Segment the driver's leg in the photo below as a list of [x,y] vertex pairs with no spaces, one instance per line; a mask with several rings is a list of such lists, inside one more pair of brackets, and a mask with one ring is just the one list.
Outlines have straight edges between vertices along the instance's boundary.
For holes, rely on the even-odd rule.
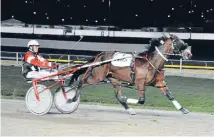
[[40,78],[39,73],[38,71],[31,71],[27,73],[26,78],[32,78],[33,79]]
[[[39,77],[43,77],[51,75],[58,73],[58,71],[54,69],[50,70],[40,70],[39,73]],[[49,78],[51,79],[59,79],[59,77],[57,76],[53,77]]]

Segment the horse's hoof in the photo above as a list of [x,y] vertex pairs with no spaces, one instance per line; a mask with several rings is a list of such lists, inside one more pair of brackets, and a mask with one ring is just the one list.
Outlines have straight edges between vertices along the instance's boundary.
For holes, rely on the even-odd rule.
[[130,108],[126,110],[128,111],[127,112],[132,115],[136,115],[136,113],[134,109]]
[[181,110],[183,114],[188,114],[189,113],[188,109],[184,108],[181,109]]

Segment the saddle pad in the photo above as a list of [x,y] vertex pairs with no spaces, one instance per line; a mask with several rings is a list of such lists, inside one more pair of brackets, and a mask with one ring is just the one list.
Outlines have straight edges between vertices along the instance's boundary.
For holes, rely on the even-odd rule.
[[126,58],[118,60],[112,61],[111,64],[118,67],[123,67],[130,66],[132,61],[132,57],[133,58],[131,54],[121,53],[122,52],[117,52],[113,55],[113,59],[126,57]]

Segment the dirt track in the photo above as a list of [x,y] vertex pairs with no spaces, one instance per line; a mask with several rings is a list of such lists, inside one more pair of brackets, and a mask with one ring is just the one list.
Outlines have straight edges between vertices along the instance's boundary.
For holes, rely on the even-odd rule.
[[86,135],[100,136],[123,135],[131,136],[138,135],[159,135],[157,136],[165,135],[173,135],[171,136],[180,135],[207,135],[214,136],[214,115],[207,114],[191,113],[184,115],[180,112],[149,110],[136,110],[137,115],[129,115],[119,106],[119,108],[93,105],[84,105],[80,104],[79,109],[71,114],[61,114],[54,108],[52,108],[51,113],[44,116],[35,116],[28,111],[23,101],[1,100],[2,108],[2,136],[20,135],[24,136],[33,135],[55,135],[53,136],[61,135],[59,136],[68,135],[79,135],[77,136]]
[[[93,105],[84,105],[80,104],[79,108],[74,113],[70,114],[61,114],[54,108],[52,108],[51,113],[44,116],[35,116],[28,111],[23,101],[3,100],[1,102],[1,111],[2,117],[1,121],[2,127],[2,136],[20,136],[28,136],[32,135],[36,136],[45,135],[53,136],[76,135],[80,136],[83,135],[101,136],[122,135],[130,136],[141,135],[139,136],[148,135],[165,136],[169,135],[173,136],[180,135],[184,136],[185,135],[191,135],[200,136],[205,135],[214,136],[214,115],[208,114],[191,113],[184,115],[178,111],[173,112],[171,111],[145,110],[136,110],[137,115],[133,116],[128,114],[120,105],[118,108],[112,107],[108,107]],[[208,78],[214,79],[214,75],[213,70],[184,70],[184,73],[179,73],[179,69],[166,69],[166,75],[174,75],[195,77]],[[7,63],[0,62],[6,66]],[[8,65],[12,65],[8,61]]]

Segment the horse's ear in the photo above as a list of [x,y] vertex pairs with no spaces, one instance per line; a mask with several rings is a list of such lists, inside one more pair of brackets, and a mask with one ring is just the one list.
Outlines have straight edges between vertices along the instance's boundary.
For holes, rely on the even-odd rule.
[[168,34],[170,35],[170,39],[173,40],[175,39],[173,38],[175,38],[173,34]]
[[166,36],[163,36],[159,39],[161,40],[165,41],[164,42],[168,40],[170,38]]
[[160,43],[159,39],[155,38],[151,39],[150,42],[151,46],[158,46],[160,44],[159,41]]

